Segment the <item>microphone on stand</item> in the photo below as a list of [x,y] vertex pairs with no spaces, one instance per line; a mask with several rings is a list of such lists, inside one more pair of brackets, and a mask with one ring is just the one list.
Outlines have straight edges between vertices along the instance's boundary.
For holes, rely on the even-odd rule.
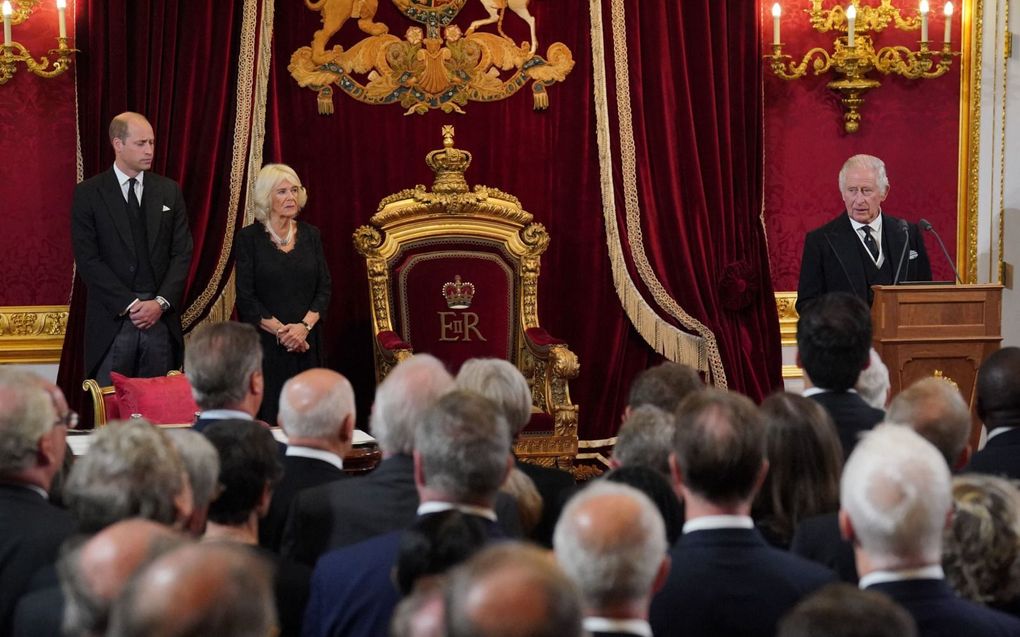
[[952,269],[958,283],[963,284],[962,280],[955,265],[952,260],[941,238],[930,222],[922,218],[918,223],[921,228],[925,231],[930,232],[935,236],[947,261]]
[[902,270],[905,259],[909,246],[909,226],[907,222],[903,220],[900,220],[900,227],[904,233],[904,244],[899,259],[897,268],[894,276],[893,285],[897,285],[900,281],[899,277]]

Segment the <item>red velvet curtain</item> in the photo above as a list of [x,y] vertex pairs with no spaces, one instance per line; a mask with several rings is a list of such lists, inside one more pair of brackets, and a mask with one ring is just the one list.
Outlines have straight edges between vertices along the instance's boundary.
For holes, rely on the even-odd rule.
[[[156,143],[154,171],[179,181],[184,192],[194,244],[194,255],[184,307],[188,307],[206,290],[215,269],[222,259],[230,191],[238,60],[244,0],[219,0],[214,3],[183,3],[172,0],[109,0],[89,2],[77,17],[79,120],[85,178],[109,169],[114,157],[106,132],[112,116],[129,109],[146,115],[154,128]],[[85,286],[76,277],[58,381],[71,402],[85,415],[84,397],[81,388]]]

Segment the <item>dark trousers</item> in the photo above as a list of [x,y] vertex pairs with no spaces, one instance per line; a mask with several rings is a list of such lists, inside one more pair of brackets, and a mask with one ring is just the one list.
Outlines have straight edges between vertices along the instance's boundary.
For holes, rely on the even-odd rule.
[[126,376],[140,378],[162,376],[173,368],[173,345],[169,329],[162,319],[148,329],[140,331],[126,315],[121,320],[121,326],[111,345],[97,368],[96,379],[101,386],[111,385],[110,372],[115,371]]

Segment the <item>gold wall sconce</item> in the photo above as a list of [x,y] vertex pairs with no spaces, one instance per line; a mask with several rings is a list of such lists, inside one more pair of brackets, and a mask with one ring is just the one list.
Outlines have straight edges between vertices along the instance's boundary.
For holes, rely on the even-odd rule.
[[12,25],[18,25],[27,21],[40,0],[14,0],[16,7],[11,4],[10,0],[4,0],[2,4],[3,32],[4,37],[0,53],[0,85],[6,84],[17,70],[18,63],[23,63],[28,70],[41,77],[50,78],[60,75],[68,69],[72,59],[77,50],[68,46],[69,39],[66,32],[66,0],[55,0],[58,13],[58,29],[57,48],[48,50],[48,55],[36,59],[26,47],[12,38]]
[[[951,68],[953,57],[961,54],[950,49],[954,3],[947,1],[944,6],[944,36],[941,48],[932,49],[928,31],[929,1],[920,0],[917,16],[904,17],[890,0],[881,0],[879,6],[861,6],[860,0],[851,0],[846,9],[839,4],[823,11],[822,0],[811,0],[811,9],[803,9],[810,17],[810,25],[820,33],[835,31],[847,33],[834,39],[832,53],[820,47],[810,49],[798,64],[791,56],[784,54],[780,36],[782,11],[779,1],[772,6],[773,26],[772,54],[764,56],[774,74],[787,81],[804,77],[810,67],[816,76],[831,70],[837,77],[826,85],[839,94],[844,108],[844,128],[848,134],[859,130],[861,119],[860,111],[866,92],[882,84],[870,74],[874,71],[887,75],[896,74],[909,79],[930,79],[942,76]],[[891,24],[901,31],[921,31],[917,51],[903,46],[886,46],[876,50],[873,35],[880,33]]]

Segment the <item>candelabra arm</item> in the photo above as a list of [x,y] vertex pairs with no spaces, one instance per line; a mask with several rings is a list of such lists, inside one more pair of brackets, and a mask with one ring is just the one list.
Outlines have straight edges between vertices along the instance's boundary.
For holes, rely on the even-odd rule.
[[815,75],[821,74],[831,68],[833,61],[829,53],[823,49],[818,47],[809,50],[804,56],[800,63],[794,65],[792,57],[781,53],[781,45],[773,45],[774,54],[766,57],[771,60],[770,67],[774,74],[783,79],[788,80],[798,79],[806,74],[810,62]]
[[58,38],[58,48],[48,50],[48,56],[42,56],[37,61],[21,43],[13,42],[0,46],[0,85],[6,84],[13,76],[17,69],[17,63],[24,63],[27,69],[35,75],[46,78],[51,78],[63,73],[69,68],[72,56],[79,51],[68,47],[68,38]]

